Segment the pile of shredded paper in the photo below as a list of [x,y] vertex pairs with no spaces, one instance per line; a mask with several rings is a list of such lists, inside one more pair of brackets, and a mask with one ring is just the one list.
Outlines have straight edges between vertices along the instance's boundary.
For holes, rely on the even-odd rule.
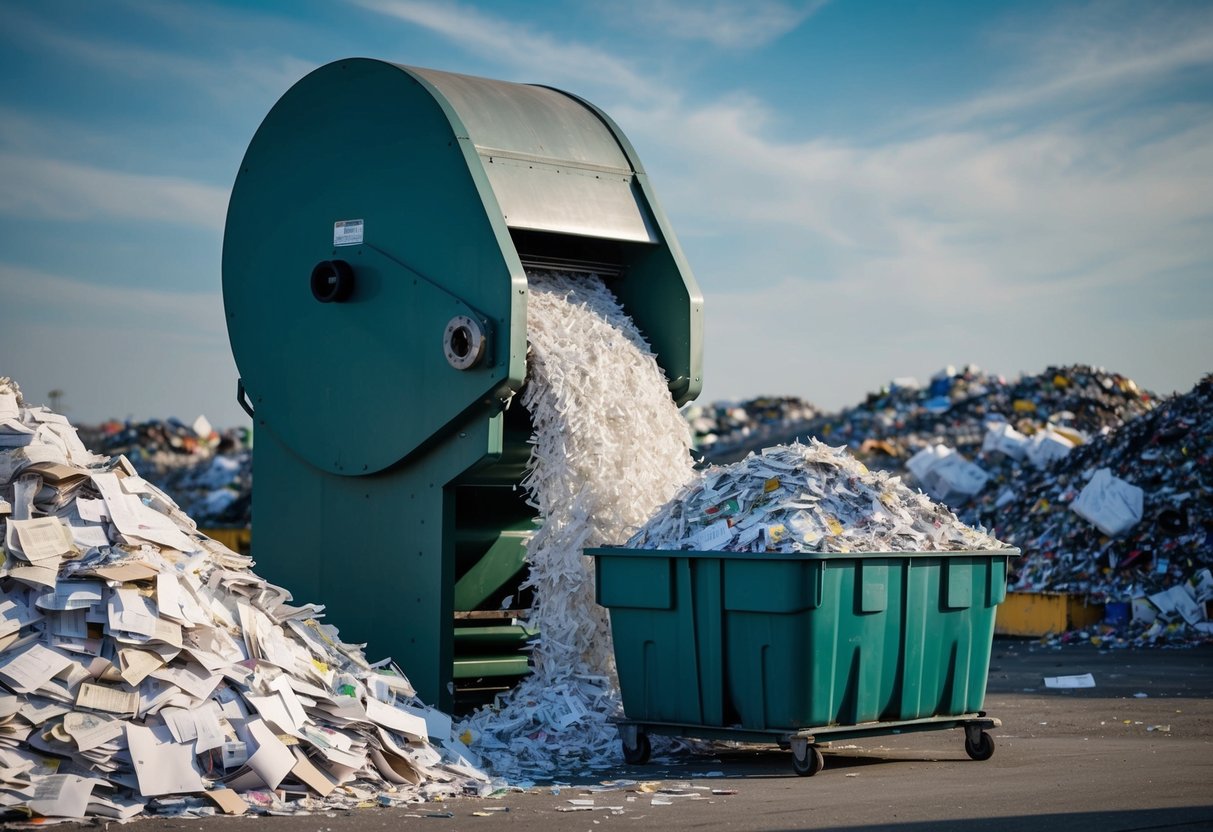
[[987,550],[1005,547],[997,540],[960,522],[952,512],[883,472],[871,472],[843,448],[833,448],[813,439],[810,443],[770,447],[729,466],[714,466],[700,473],[652,517],[627,543],[628,548],[706,551],[769,552],[890,552]]
[[197,532],[194,523],[164,493],[138,476],[124,457],[98,457],[87,451],[66,419],[41,407],[27,407],[13,382],[0,378],[0,521],[5,553],[0,582],[0,809],[61,818],[103,817],[125,819],[144,812],[177,815],[256,812],[287,815],[326,808],[419,802],[462,794],[486,795],[500,786],[469,761],[475,757],[453,736],[451,718],[419,702],[407,678],[389,662],[369,664],[359,646],[344,644],[316,605],[292,606],[290,594],[253,574],[250,560]]
[[484,707],[460,726],[471,747],[496,774],[516,780],[574,775],[620,762],[618,733],[608,719],[621,711],[606,612],[594,602],[593,563],[581,553],[585,548],[620,544],[693,475],[689,431],[669,393],[668,383],[645,340],[598,277],[531,272],[528,310],[529,366],[522,402],[532,417],[534,449],[523,484],[543,523],[527,545],[528,585],[535,587],[535,602],[528,623],[541,633],[532,653],[533,672],[491,706]]

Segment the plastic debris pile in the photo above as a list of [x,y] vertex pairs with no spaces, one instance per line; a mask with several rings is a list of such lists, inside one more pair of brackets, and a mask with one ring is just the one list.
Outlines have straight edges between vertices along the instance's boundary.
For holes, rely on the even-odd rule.
[[90,451],[110,456],[126,456],[141,476],[166,492],[202,527],[247,527],[251,521],[251,491],[252,483],[251,434],[246,428],[215,429],[205,417],[201,416],[189,425],[174,419],[122,423],[113,421],[97,426],[79,426],[79,438]]
[[776,397],[764,396],[738,403],[718,402],[708,405],[690,404],[684,411],[684,416],[690,425],[694,447],[706,453],[729,451],[741,445],[763,440],[806,422],[819,414],[818,408],[798,397]]
[[617,731],[607,719],[621,711],[606,611],[595,604],[592,562],[581,553],[588,547],[621,543],[692,475],[688,430],[668,391],[668,382],[640,333],[599,278],[531,272],[527,327],[530,342],[528,379],[521,398],[532,419],[534,447],[523,484],[543,523],[527,544],[528,579],[524,586],[535,587],[535,600],[528,623],[541,633],[532,652],[532,672],[514,688],[470,716],[459,729],[494,772],[512,780],[570,775],[616,765],[620,754]]
[[[1011,382],[970,365],[958,370],[950,365],[937,372],[926,387],[913,378],[897,379],[854,406],[832,414],[819,415],[769,437],[781,442],[814,438],[834,444],[844,444],[870,468],[900,472],[914,455],[939,444],[962,455],[959,460],[972,461],[982,454],[991,424],[1007,424],[1029,440],[1036,434],[1063,432],[1077,444],[1082,438],[1111,430],[1153,408],[1156,398],[1122,375],[1083,365],[1050,367],[1038,374],[1021,377]],[[710,461],[730,462],[757,446],[749,442],[742,450],[704,449]],[[1000,458],[986,466],[990,480],[996,483],[1011,473]]]
[[[1133,603],[1134,623],[1124,631],[1129,638],[1188,640],[1213,635],[1213,627],[1207,626],[1200,572],[1213,566],[1213,376],[1208,376],[1189,393],[1165,400],[1156,409],[1080,447],[1043,469],[1023,468],[1020,475],[973,506],[967,514],[1022,550],[1012,588],[1024,591],[1052,590],[1084,595],[1095,601]],[[1159,596],[1182,587],[1196,604],[1189,608],[1177,595]]]
[[679,550],[759,552],[833,552],[968,551],[1004,548],[1001,542],[960,522],[945,506],[939,505],[884,472],[871,472],[843,448],[833,448],[813,439],[807,445],[773,446],[729,466],[713,466],[702,472],[654,515],[628,542],[628,548]]
[[0,807],[40,816],[129,818],[144,812],[187,816],[246,812],[292,814],[328,808],[419,802],[465,794],[483,795],[499,787],[474,764],[475,757],[453,735],[450,717],[421,704],[404,674],[388,661],[370,664],[359,646],[342,643],[335,628],[321,623],[323,606],[292,606],[290,594],[253,574],[250,560],[205,537],[167,495],[139,475],[127,459],[93,455],[64,418],[40,407],[27,407],[14,383],[0,378],[0,517],[6,557],[0,575]]

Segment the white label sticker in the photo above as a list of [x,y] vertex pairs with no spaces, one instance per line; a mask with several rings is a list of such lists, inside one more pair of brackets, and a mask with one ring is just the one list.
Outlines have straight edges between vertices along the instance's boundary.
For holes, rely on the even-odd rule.
[[360,219],[352,220],[338,221],[334,223],[333,246],[340,246],[355,245],[363,243],[364,220]]

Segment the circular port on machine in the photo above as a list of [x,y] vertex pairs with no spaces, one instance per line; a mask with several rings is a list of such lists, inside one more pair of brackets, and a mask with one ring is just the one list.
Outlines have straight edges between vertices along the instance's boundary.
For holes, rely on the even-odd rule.
[[449,321],[444,331],[444,354],[449,364],[456,369],[467,370],[479,363],[484,354],[485,346],[484,332],[480,324],[472,318],[465,316],[456,316]]

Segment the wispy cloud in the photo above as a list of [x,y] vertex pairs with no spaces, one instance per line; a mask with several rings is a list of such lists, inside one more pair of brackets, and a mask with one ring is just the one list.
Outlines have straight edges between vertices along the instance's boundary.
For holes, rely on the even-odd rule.
[[[76,33],[68,29],[52,26],[31,14],[5,12],[6,35],[9,40],[62,56],[63,60],[80,63],[108,76],[148,82],[169,81],[178,86],[178,95],[199,93],[227,103],[229,107],[237,100],[254,101],[259,109],[267,105],[303,75],[315,68],[315,63],[294,56],[261,49],[243,49],[220,40],[212,41],[209,50],[190,54],[182,50],[157,49],[135,42]],[[157,13],[162,16],[170,11],[162,7]]]
[[[1029,49],[1009,79],[950,109],[957,118],[924,120],[922,127],[879,142],[860,143],[837,135],[775,140],[765,128],[774,115],[765,101],[738,95],[696,109],[625,107],[613,113],[640,147],[656,147],[677,171],[672,212],[690,217],[695,227],[730,227],[764,241],[782,236],[788,226],[803,229],[834,254],[833,261],[860,258],[903,269],[920,260],[937,274],[929,283],[942,286],[953,262],[998,286],[1033,292],[1040,281],[1062,279],[1113,285],[1161,271],[1185,268],[1213,257],[1213,202],[1213,107],[1206,103],[1157,103],[1147,109],[1117,103],[1118,90],[1127,85],[1143,89],[1164,88],[1199,61],[1213,63],[1201,17],[1184,28],[1169,19],[1156,31],[1136,31],[1134,43],[1160,46],[1160,53],[1120,55],[1108,45],[1121,36],[1084,30],[1091,49],[1108,61],[1079,60],[1068,74],[1047,72],[1056,60]],[[1039,105],[1063,89],[1102,110],[1098,125]],[[1012,101],[1017,109],[1014,131],[972,120],[976,113],[1006,112]],[[1025,86],[1024,77],[1052,78],[1044,91]],[[1182,28],[1188,35],[1164,50],[1165,35]]]
[[1179,8],[1155,4],[1104,2],[1068,9],[1045,21],[1031,19],[993,39],[995,47],[1022,56],[1018,66],[1001,84],[982,94],[948,107],[921,114],[923,119],[950,127],[985,119],[1030,116],[1037,108],[1070,107],[1082,112],[1126,106],[1134,97],[1160,87],[1185,72],[1208,72],[1213,66],[1213,6],[1198,4]]
[[205,412],[227,425],[239,422],[233,403],[236,373],[227,346],[220,293],[183,293],[110,286],[0,262],[0,285],[4,286],[4,326],[0,328],[0,374],[15,377],[31,402],[42,402],[46,391],[56,387],[67,392],[64,401],[72,418],[84,422],[131,415],[139,418],[194,415]]
[[652,79],[637,71],[632,63],[589,45],[554,36],[536,28],[487,14],[469,6],[452,3],[417,2],[413,0],[352,0],[355,4],[367,9],[435,32],[479,55],[501,63],[517,73],[531,73],[535,77],[523,80],[563,83],[569,81],[609,86],[637,100],[651,101],[656,92]]
[[223,227],[228,195],[227,189],[177,177],[144,175],[110,170],[48,158],[0,152],[0,178],[6,185],[0,192],[0,214],[13,218],[79,221],[84,220],[136,220],[196,226],[218,233]]
[[796,28],[827,4],[829,0],[805,0],[801,2],[783,2],[779,0],[752,0],[743,4],[725,0],[625,0],[625,2],[605,4],[607,13],[625,15],[630,24],[655,29],[670,37],[684,40],[703,41],[729,49],[748,49],[768,44]]

